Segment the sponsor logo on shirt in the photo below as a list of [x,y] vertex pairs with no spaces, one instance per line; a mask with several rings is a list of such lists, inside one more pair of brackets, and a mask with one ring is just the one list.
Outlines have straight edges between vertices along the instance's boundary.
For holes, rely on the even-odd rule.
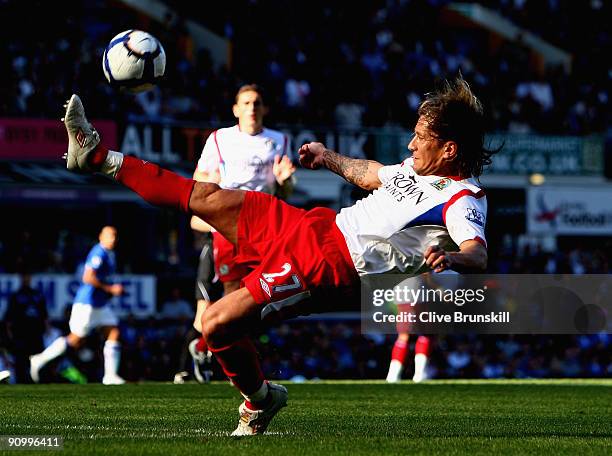
[[448,178],[443,178],[431,183],[432,186],[438,190],[441,191],[448,187],[452,181]]
[[278,149],[278,144],[271,138],[267,138],[265,141],[265,147],[266,147],[268,151],[273,151],[277,149]]
[[415,205],[417,205],[429,198],[422,189],[418,186],[416,178],[414,175],[409,175],[399,172],[384,184],[384,188],[394,197],[397,202],[400,202],[404,200],[416,200]]
[[248,165],[249,167],[253,168],[254,172],[257,174],[262,174],[266,168],[266,164],[260,157],[256,156],[255,156],[250,158]]
[[485,218],[483,213],[473,208],[467,208],[465,217],[467,220],[477,224],[477,225],[485,227],[484,226],[485,222]]

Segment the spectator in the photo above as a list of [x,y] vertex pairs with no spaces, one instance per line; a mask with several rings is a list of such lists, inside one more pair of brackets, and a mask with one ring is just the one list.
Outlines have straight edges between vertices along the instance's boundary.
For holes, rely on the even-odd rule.
[[194,312],[190,303],[186,300],[182,298],[180,288],[174,287],[171,292],[170,298],[163,303],[159,317],[159,318],[171,321],[186,323],[194,319]]

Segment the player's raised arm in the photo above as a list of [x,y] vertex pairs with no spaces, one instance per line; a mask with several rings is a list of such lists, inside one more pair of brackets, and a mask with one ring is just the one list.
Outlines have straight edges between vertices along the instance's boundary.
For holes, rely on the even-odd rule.
[[375,161],[347,157],[328,149],[321,143],[314,142],[303,145],[299,150],[300,164],[304,167],[310,169],[317,169],[324,167],[344,178],[348,182],[367,190],[373,190],[381,187],[381,182],[378,176],[378,171],[383,165]]

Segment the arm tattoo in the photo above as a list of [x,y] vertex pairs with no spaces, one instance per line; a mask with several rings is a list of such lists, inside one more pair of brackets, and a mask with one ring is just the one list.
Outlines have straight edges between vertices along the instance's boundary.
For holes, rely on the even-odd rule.
[[328,150],[326,150],[323,155],[325,166],[331,171],[339,175],[349,182],[363,188],[366,183],[366,177],[369,165],[369,161],[367,160],[353,159]]

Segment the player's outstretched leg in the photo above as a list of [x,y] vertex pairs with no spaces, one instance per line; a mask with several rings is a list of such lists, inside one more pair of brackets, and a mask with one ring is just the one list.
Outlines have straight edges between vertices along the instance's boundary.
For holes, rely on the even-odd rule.
[[236,225],[244,197],[244,191],[222,189],[216,184],[193,181],[149,162],[121,154],[120,152],[110,151],[101,145],[99,135],[88,121],[80,98],[73,94],[66,106],[66,113],[63,120],[66,127],[69,139],[68,151],[65,156],[68,169],[79,172],[99,172],[118,181],[140,195],[144,199],[153,205],[174,207],[186,212],[190,211],[209,223],[231,242],[236,241]]
[[[66,156],[68,168],[75,171],[100,172],[115,179],[137,193],[151,204],[178,208],[184,211],[189,211],[205,220],[231,242],[235,243],[237,235],[237,222],[246,192],[238,190],[225,190],[215,184],[192,181],[148,162],[108,150],[99,144],[98,135],[86,118],[79,96],[73,95],[67,104],[66,115],[64,119],[69,138],[69,147]],[[287,403],[287,391],[283,386],[271,384],[264,380],[252,341],[244,337],[261,321],[260,308],[248,291],[243,288],[228,295],[207,310],[203,319],[204,324],[203,333],[210,348],[215,354],[224,371],[246,399],[240,407],[240,422],[233,435],[251,435],[264,433],[274,415]]]

